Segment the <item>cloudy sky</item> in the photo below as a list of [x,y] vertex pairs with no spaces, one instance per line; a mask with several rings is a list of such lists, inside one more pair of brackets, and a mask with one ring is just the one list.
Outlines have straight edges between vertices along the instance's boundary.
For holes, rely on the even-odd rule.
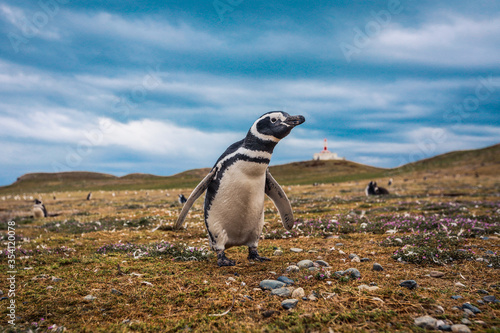
[[323,138],[329,138],[329,149],[350,160],[382,167],[392,167],[453,150],[479,148],[500,142],[500,2],[495,0],[457,1],[403,0],[369,1],[339,1],[183,0],[149,1],[5,0],[0,3],[0,185],[8,184],[24,173],[84,170],[122,175],[135,172],[169,175],[188,169],[211,166],[228,145],[244,136],[255,119],[273,109],[306,116],[306,122],[277,146],[271,163],[276,164],[309,159],[322,148]]

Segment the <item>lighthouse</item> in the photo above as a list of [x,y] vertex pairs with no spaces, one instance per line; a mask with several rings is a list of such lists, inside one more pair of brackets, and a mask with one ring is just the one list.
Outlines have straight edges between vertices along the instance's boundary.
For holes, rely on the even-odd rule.
[[324,146],[322,151],[313,155],[313,159],[316,160],[345,160],[345,158],[343,157],[338,157],[337,153],[333,153],[328,150],[327,140],[325,137],[324,142]]

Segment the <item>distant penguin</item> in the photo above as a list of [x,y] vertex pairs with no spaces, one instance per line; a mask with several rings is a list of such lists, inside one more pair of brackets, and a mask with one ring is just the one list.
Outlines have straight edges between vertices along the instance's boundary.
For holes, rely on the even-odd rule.
[[248,246],[249,251],[248,260],[265,261],[269,259],[258,254],[257,247],[264,223],[264,202],[266,194],[271,198],[279,210],[282,222],[285,228],[289,230],[293,227],[293,212],[289,201],[281,187],[270,174],[268,167],[274,148],[280,140],[287,136],[295,126],[302,124],[306,119],[302,116],[291,116],[287,113],[280,111],[275,111],[264,114],[254,122],[244,139],[233,144],[221,155],[209,173],[192,192],[183,208],[175,225],[176,230],[181,227],[188,212],[194,201],[206,191],[204,207],[204,218],[210,245],[217,254],[217,265],[222,266],[235,266],[235,261],[228,259],[225,254],[225,250],[234,246]]
[[87,196],[86,200],[91,200],[92,196],[92,192],[89,192]]
[[187,201],[187,200],[183,194],[179,194],[178,199],[179,203],[182,204],[186,203]]
[[393,182],[393,180],[391,177],[388,182],[388,186],[391,186]]
[[366,196],[375,195],[388,195],[389,193],[390,192],[386,189],[381,187],[378,187],[376,182],[370,181],[366,188],[365,187],[365,192]]
[[33,209],[34,217],[37,218],[47,217],[48,215],[46,208],[42,202],[41,200],[35,199]]

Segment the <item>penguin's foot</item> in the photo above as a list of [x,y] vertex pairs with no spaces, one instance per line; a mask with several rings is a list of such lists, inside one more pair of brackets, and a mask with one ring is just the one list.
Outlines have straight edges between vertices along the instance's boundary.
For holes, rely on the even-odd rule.
[[226,266],[235,266],[235,261],[233,260],[228,259],[225,255],[225,253],[222,249],[222,251],[217,251],[217,263],[219,267]]
[[258,253],[257,248],[249,248],[249,251],[248,260],[254,260],[262,262],[265,261],[269,261],[272,260],[266,257],[260,256]]

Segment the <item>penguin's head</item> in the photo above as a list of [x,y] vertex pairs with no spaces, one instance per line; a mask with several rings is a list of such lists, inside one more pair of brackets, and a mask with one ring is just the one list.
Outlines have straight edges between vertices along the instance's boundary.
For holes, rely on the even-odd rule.
[[36,199],[35,199],[34,203],[37,205],[42,204],[42,202],[40,200]]
[[289,134],[293,128],[305,122],[305,119],[302,115],[292,116],[285,112],[279,111],[273,111],[265,114],[255,121],[249,132],[261,140],[268,141],[278,142]]

